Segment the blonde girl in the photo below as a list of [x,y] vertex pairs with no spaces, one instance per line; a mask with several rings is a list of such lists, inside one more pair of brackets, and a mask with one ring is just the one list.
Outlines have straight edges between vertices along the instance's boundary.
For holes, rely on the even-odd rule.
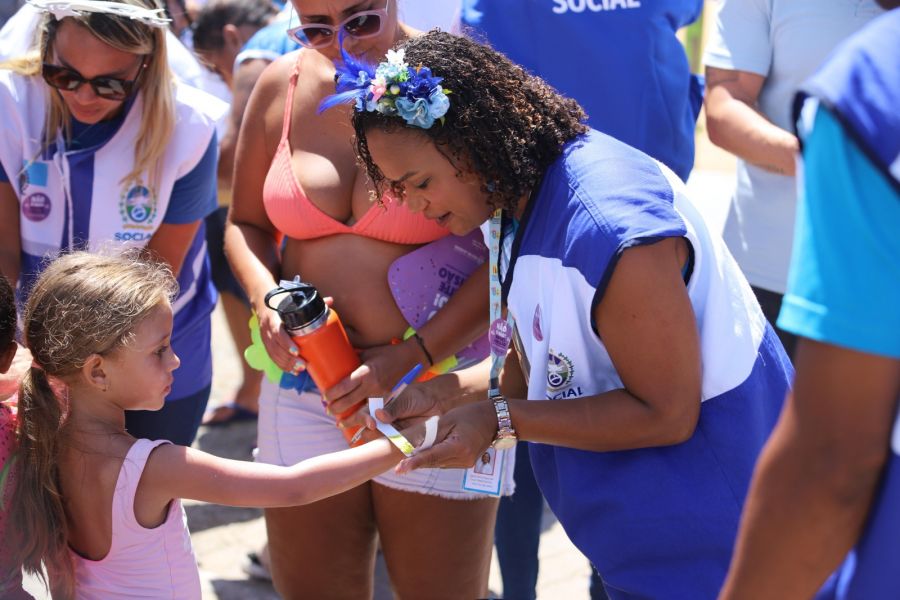
[[171,346],[175,281],[166,265],[129,257],[109,257],[77,252],[58,259],[38,278],[25,311],[25,337],[35,359],[20,391],[20,424],[21,480],[12,506],[22,561],[27,572],[39,575],[44,561],[55,598],[169,597],[200,598],[200,582],[180,498],[242,506],[271,507],[305,504],[348,490],[393,466],[403,455],[385,439],[284,467],[227,460],[168,442],[134,438],[125,429],[125,410],[158,410],[164,403],[180,361]]
[[175,300],[175,347],[187,364],[174,383],[165,408],[157,413],[135,413],[128,418],[128,427],[135,435],[191,443],[210,392],[211,368],[209,315],[215,303],[204,239],[203,218],[215,208],[216,143],[214,125],[224,108],[217,100],[184,85],[175,86],[167,64],[165,33],[168,22],[156,0],[123,0],[108,2],[29,0],[42,14],[37,53],[0,65],[0,121],[5,135],[0,140],[0,271],[19,286],[20,300],[25,300],[37,275],[60,251],[93,248],[111,243],[142,248],[166,262],[178,277],[180,295]]

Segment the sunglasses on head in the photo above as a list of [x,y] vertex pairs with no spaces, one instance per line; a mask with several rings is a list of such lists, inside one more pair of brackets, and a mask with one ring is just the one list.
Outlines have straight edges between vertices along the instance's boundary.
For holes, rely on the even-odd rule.
[[361,39],[375,36],[381,33],[384,22],[388,16],[388,9],[390,2],[388,1],[383,9],[361,11],[353,14],[335,26],[322,23],[303,24],[287,30],[287,35],[302,46],[313,49],[326,47],[332,44],[335,36],[341,32],[354,38]]
[[110,77],[98,77],[91,79],[86,79],[78,72],[67,67],[46,63],[42,64],[42,75],[47,84],[57,89],[65,91],[74,91],[84,84],[89,84],[97,96],[109,100],[122,101],[131,96],[143,70],[146,66],[146,62],[142,62],[137,76],[133,80],[128,80]]

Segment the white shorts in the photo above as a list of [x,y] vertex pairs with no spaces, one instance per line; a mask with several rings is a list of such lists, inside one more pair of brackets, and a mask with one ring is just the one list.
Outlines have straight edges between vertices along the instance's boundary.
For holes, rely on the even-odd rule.
[[[296,378],[286,374],[282,379],[283,388],[264,379],[259,402],[258,437],[258,451],[257,461],[270,464],[291,465],[309,458],[346,449],[348,444],[332,418],[326,415],[320,394],[306,373]],[[472,499],[486,497],[482,494],[462,490],[464,469],[418,469],[402,476],[390,470],[373,479],[377,483],[398,490],[434,495],[452,499]],[[502,464],[501,495],[511,495],[514,490],[513,476],[515,453],[506,450]]]

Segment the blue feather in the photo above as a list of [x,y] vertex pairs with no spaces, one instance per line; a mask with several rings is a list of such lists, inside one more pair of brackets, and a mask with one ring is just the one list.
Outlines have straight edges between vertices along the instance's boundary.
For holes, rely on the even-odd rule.
[[343,31],[339,40],[341,50],[342,60],[335,62],[335,82],[336,94],[326,97],[320,104],[317,112],[320,113],[340,104],[349,103],[354,103],[360,100],[364,102],[369,89],[370,83],[375,76],[376,67],[367,63],[363,59],[354,57],[345,50],[343,44]]
[[345,104],[355,103],[358,98],[362,98],[368,89],[360,89],[355,89],[331,95],[322,100],[318,108],[317,113],[321,113],[338,105]]

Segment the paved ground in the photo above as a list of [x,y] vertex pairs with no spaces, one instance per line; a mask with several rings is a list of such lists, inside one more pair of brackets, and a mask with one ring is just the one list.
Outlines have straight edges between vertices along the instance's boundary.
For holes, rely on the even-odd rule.
[[[258,549],[265,540],[265,529],[260,510],[222,507],[203,503],[187,502],[186,509],[203,580],[205,600],[274,600],[279,598],[268,583],[250,580],[241,572],[240,565],[247,552]],[[587,588],[589,565],[582,555],[576,550],[550,512],[545,511],[540,550],[539,598],[580,600],[588,598]],[[705,136],[698,136],[698,165],[689,184],[697,201],[713,229],[720,230],[726,214],[727,200],[732,180],[731,169],[734,161],[706,145]],[[214,316],[213,344],[215,374],[211,406],[227,401],[240,373],[237,353],[228,336],[223,314],[218,309]],[[249,460],[255,437],[255,424],[246,422],[215,429],[202,429],[195,446],[218,455]],[[383,563],[379,562],[376,578],[375,600],[389,600],[392,596]],[[495,556],[491,569],[490,588],[495,596],[503,593]],[[35,583],[31,580],[26,586],[39,598],[46,598]]]

